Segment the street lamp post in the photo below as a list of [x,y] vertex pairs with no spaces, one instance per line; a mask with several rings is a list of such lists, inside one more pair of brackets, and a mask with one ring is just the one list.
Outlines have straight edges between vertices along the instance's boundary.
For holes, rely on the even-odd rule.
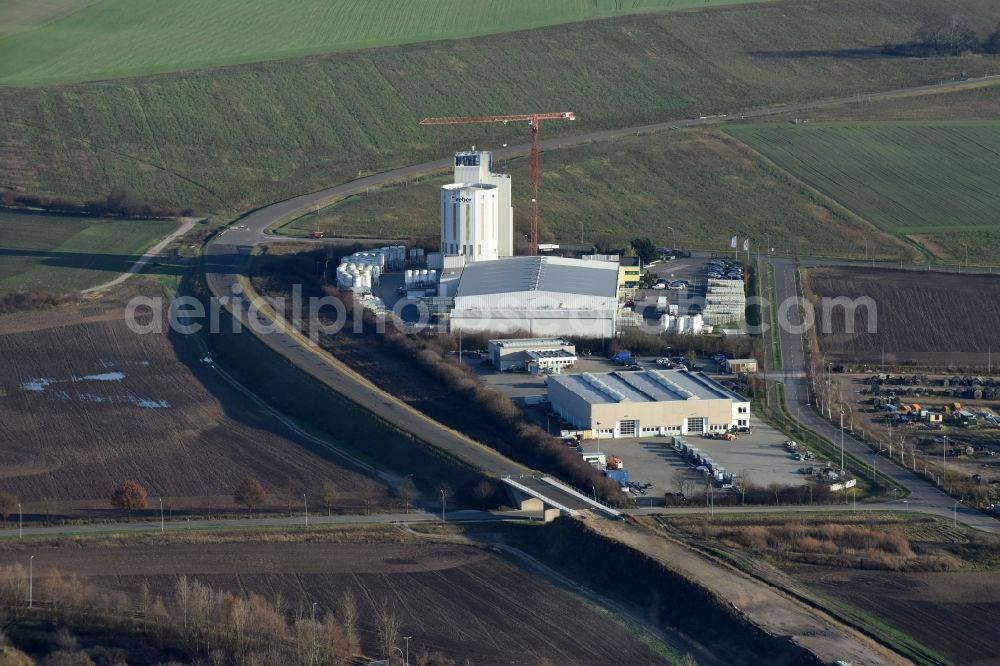
[[19,539],[23,538],[23,516],[22,507],[20,503],[18,503],[19,519]]
[[957,505],[965,501],[960,499],[960,500],[955,501],[953,508],[953,527],[957,529]]
[[33,608],[33,560],[35,556],[33,555],[29,557],[29,608]]
[[408,636],[403,636],[406,646],[405,662],[404,666],[408,666],[409,643],[409,642],[412,637]]
[[442,488],[440,492],[441,493],[442,509],[442,521],[446,523],[446,500],[445,496],[447,492]]
[[844,426],[843,422],[844,414],[843,409],[841,409],[840,416],[840,432],[841,454],[841,471],[843,472],[845,468],[844,437]]
[[873,456],[872,475],[872,480],[875,481],[876,475],[876,461],[880,451],[876,451]]
[[944,480],[946,473],[946,463],[947,443],[948,438],[946,434],[943,438],[942,459],[942,487],[944,484]]
[[305,493],[303,493],[303,497],[305,513],[305,527],[309,527],[309,521],[308,506],[307,497]]
[[402,649],[397,646],[393,646],[391,652],[390,650],[390,654],[394,651],[395,651],[399,652],[400,656],[404,658],[404,662],[406,657]]
[[161,535],[165,531],[165,527],[164,514],[162,498],[159,498],[159,505],[161,520]]

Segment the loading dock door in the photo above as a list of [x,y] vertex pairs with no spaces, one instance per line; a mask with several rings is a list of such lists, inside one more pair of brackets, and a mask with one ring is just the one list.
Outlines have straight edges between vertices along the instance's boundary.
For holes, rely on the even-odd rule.
[[687,419],[687,434],[700,434],[705,432],[706,422],[706,417],[691,417]]
[[635,437],[637,429],[637,422],[634,420],[619,421],[619,437]]

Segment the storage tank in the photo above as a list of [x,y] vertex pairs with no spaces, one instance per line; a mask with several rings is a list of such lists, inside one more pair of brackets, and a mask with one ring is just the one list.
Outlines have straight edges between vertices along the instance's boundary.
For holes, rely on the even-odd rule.
[[429,284],[437,284],[438,274],[437,270],[431,269],[429,272]]
[[404,285],[407,287],[411,286],[413,281],[413,270],[407,269],[404,273]]

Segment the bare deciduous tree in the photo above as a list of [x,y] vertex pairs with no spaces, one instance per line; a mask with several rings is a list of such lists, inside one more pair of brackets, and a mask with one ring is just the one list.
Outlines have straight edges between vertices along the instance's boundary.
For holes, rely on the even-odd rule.
[[234,502],[247,507],[250,514],[252,514],[253,509],[266,501],[267,494],[263,487],[257,479],[250,477],[246,477],[237,488],[234,493]]
[[131,480],[126,480],[119,484],[114,489],[110,500],[113,507],[128,511],[128,519],[130,520],[132,511],[147,507],[147,494],[145,488],[136,482]]
[[397,495],[404,501],[406,513],[408,513],[413,502],[418,495],[418,490],[414,482],[411,478],[407,477],[400,482],[397,488]]
[[488,479],[483,479],[476,484],[474,491],[476,498],[482,502],[484,510],[488,508],[488,502],[492,497],[495,491],[494,485]]
[[338,601],[340,620],[344,629],[345,635],[349,644],[356,653],[359,649],[360,644],[359,627],[359,611],[356,598],[352,590],[348,588],[341,595]]
[[340,495],[339,491],[333,483],[327,480],[322,483],[322,498],[327,508],[328,516],[332,516],[332,507],[337,501]]
[[12,513],[17,504],[17,500],[15,496],[8,492],[0,492],[0,517],[2,520],[3,528],[7,528],[7,521],[8,515]]
[[376,608],[376,622],[378,633],[383,649],[385,657],[389,658],[397,644],[399,639],[402,622],[395,610],[395,606],[387,600],[383,600]]

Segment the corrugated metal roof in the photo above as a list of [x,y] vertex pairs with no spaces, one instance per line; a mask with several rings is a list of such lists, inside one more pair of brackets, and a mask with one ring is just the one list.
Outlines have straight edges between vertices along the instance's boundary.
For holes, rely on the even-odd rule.
[[623,402],[660,402],[703,399],[716,400],[731,400],[737,402],[746,402],[745,398],[732,393],[701,373],[693,373],[683,370],[651,370],[641,372],[629,371],[606,373],[587,373],[550,377],[548,381],[560,384],[577,394],[592,404]]
[[516,292],[537,291],[567,293],[591,296],[610,297],[617,295],[617,264],[551,257],[513,257],[492,261],[476,262],[465,267],[456,296],[462,297]]

